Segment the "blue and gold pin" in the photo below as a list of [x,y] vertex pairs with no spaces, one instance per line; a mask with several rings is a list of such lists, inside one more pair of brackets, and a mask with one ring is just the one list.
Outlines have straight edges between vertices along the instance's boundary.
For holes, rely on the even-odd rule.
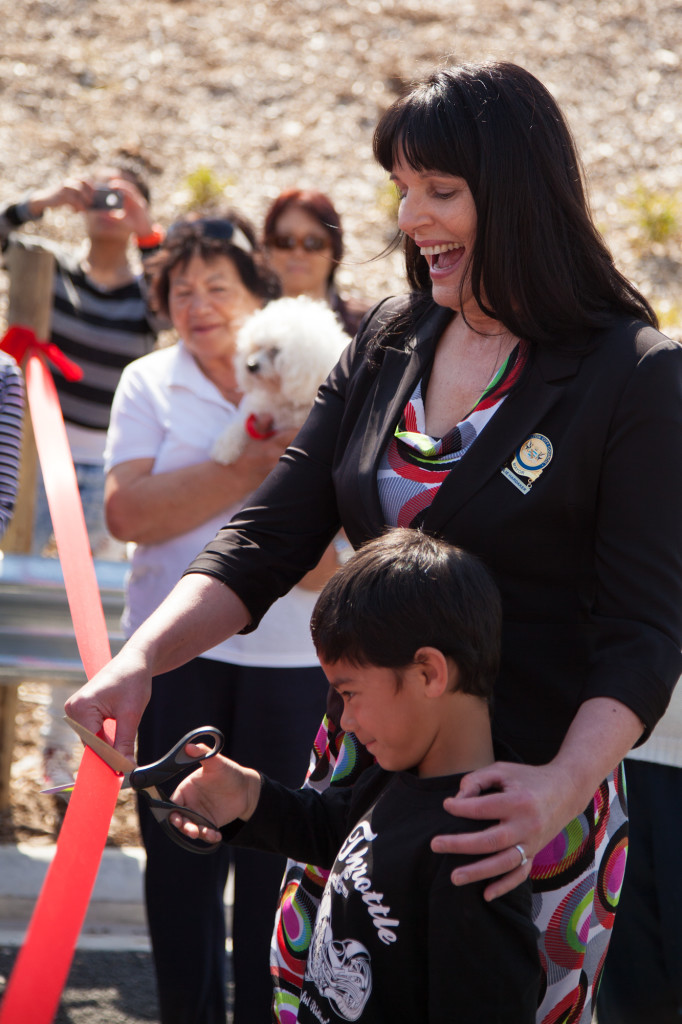
[[529,493],[533,484],[549,465],[553,455],[553,446],[547,437],[543,434],[535,433],[522,443],[508,462],[501,470],[503,476],[511,482],[520,491],[525,494]]

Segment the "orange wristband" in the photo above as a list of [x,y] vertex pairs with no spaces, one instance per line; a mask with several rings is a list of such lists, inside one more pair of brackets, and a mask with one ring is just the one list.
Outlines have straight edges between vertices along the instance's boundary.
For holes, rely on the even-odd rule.
[[136,238],[138,248],[143,249],[154,248],[160,246],[163,242],[165,238],[165,233],[159,225],[154,225],[152,231],[148,234],[142,237],[138,236]]

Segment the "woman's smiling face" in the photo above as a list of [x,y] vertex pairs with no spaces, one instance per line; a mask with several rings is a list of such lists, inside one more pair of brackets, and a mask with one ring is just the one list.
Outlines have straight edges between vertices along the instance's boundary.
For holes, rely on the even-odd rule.
[[437,171],[416,171],[402,157],[394,165],[391,176],[400,194],[399,226],[403,232],[413,239],[429,264],[433,298],[436,303],[456,310],[465,309],[473,302],[469,273],[477,227],[477,213],[472,193],[465,179]]
[[246,288],[233,261],[228,256],[218,255],[208,261],[196,254],[184,265],[179,265],[170,271],[169,305],[170,317],[186,347],[200,364],[218,358],[232,359],[237,331],[248,316],[260,307],[261,301]]

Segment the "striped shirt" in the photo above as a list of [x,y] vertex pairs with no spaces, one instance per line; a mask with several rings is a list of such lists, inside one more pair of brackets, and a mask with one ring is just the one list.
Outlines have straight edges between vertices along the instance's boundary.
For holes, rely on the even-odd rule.
[[21,457],[21,447],[24,394],[23,376],[15,361],[5,353],[0,351],[0,538],[4,534],[13,513],[16,498]]
[[[84,371],[81,380],[73,382],[66,380],[57,369],[51,367],[65,423],[106,433],[114,393],[124,367],[133,360],[151,351],[154,346],[156,331],[153,318],[148,309],[142,275],[122,286],[110,289],[99,286],[89,279],[81,268],[79,257],[52,242],[41,239],[39,244],[55,256],[51,340]],[[0,239],[4,246],[11,232],[29,219],[28,203],[11,204],[0,212]]]
[[122,372],[127,364],[152,350],[155,338],[140,277],[125,285],[111,289],[100,288],[88,278],[73,255],[54,250],[56,259],[51,332],[51,340],[84,371],[82,380],[69,382],[57,371],[53,374],[65,422],[106,432],[114,394]]

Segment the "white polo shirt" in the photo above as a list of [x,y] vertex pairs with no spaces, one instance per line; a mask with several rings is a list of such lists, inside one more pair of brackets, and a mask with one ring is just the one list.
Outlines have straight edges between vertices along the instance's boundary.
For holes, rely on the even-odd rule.
[[[114,398],[105,452],[105,470],[134,459],[154,458],[153,474],[162,473],[208,460],[215,439],[237,415],[237,409],[204,374],[181,342],[153,352],[130,363],[124,370]],[[265,667],[306,667],[318,664],[308,628],[317,593],[296,586],[287,596],[274,603],[255,632],[234,637],[204,653],[204,657],[245,665]],[[170,592],[188,565],[238,509],[237,504],[185,534],[157,544],[133,546],[122,623],[129,637]]]

